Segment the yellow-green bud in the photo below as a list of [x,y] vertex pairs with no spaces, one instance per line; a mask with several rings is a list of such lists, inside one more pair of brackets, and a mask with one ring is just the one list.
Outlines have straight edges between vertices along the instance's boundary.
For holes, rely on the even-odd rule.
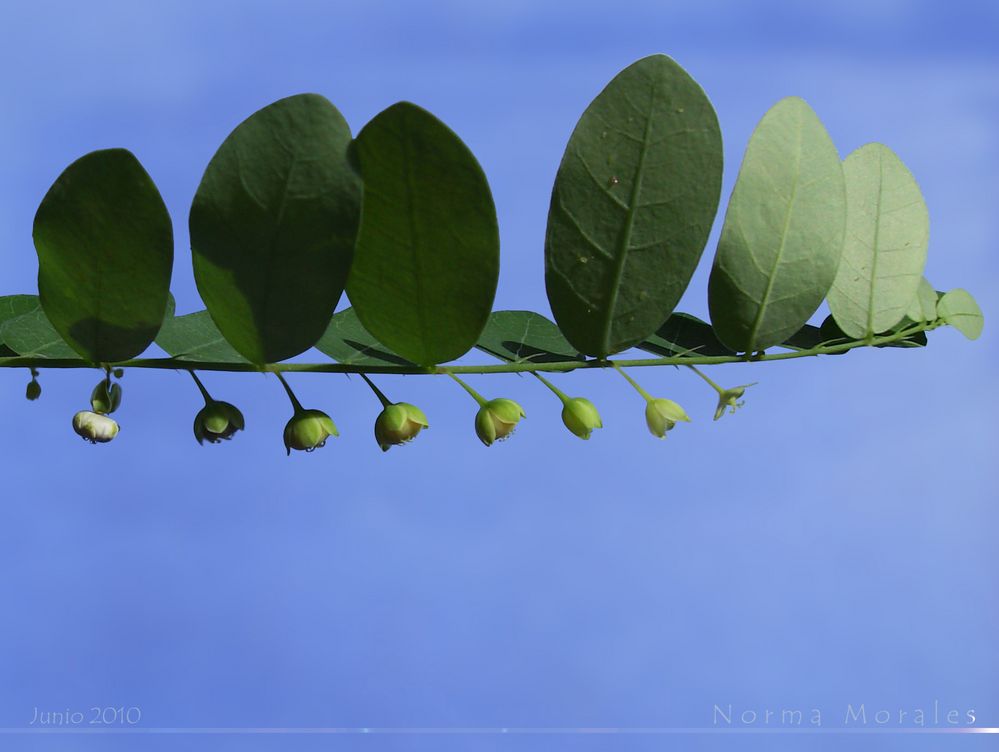
[[481,406],[475,417],[475,432],[484,445],[489,446],[495,442],[506,438],[512,434],[521,418],[526,417],[524,410],[518,403],[506,398],[499,398],[490,400]]
[[38,381],[33,379],[27,384],[25,395],[27,400],[34,401],[38,399],[41,395],[41,387]]
[[418,408],[408,403],[394,403],[385,407],[375,420],[374,431],[376,440],[382,450],[387,451],[392,445],[400,445],[414,439],[423,428],[429,428],[429,423],[424,413]]
[[119,383],[114,383],[109,386],[106,379],[100,382],[94,387],[91,397],[91,405],[93,412],[106,415],[114,412],[120,406],[122,391]]
[[588,440],[593,429],[602,428],[602,422],[599,414],[595,407],[588,399],[577,397],[565,401],[562,412],[562,420],[566,427],[575,435],[584,440]]
[[89,411],[79,411],[74,417],[72,423],[74,431],[80,436],[90,443],[105,443],[111,441],[118,433],[120,429],[116,421],[104,415]]
[[194,421],[194,435],[200,445],[206,440],[211,443],[216,443],[230,439],[238,430],[243,430],[245,425],[242,413],[233,405],[229,403],[211,400],[197,414]]
[[674,427],[677,422],[690,422],[690,418],[679,404],[671,400],[663,398],[654,398],[647,401],[645,414],[647,426],[652,434],[659,438],[665,438],[666,433]]
[[284,430],[284,443],[289,456],[292,449],[310,452],[325,445],[327,439],[331,436],[340,436],[338,431],[330,416],[319,410],[310,409],[297,411],[293,417],[288,421]]

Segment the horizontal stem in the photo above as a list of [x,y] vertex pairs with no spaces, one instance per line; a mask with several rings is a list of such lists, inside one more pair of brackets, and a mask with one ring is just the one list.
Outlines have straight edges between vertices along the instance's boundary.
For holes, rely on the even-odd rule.
[[[916,333],[932,330],[943,325],[942,320],[916,325],[892,334],[883,335],[864,341],[849,341],[836,344],[822,345],[806,350],[787,351],[761,355],[701,356],[694,354],[654,358],[599,360],[533,363],[527,362],[509,362],[491,365],[455,365],[432,367],[416,366],[364,366],[335,363],[284,363],[259,365],[245,362],[206,362],[167,358],[136,359],[115,363],[114,367],[177,370],[268,373],[332,373],[410,375],[481,374],[544,372],[567,372],[577,370],[609,368],[616,364],[622,368],[689,365],[709,365],[786,360],[845,352],[854,349],[898,342]],[[0,357],[0,368],[45,368],[49,369],[100,368],[104,366],[79,359],[53,359],[32,356]]]

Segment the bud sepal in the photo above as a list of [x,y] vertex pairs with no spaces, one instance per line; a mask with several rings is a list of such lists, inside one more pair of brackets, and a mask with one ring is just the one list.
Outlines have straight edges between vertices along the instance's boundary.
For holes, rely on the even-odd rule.
[[429,428],[429,424],[424,412],[410,403],[387,403],[376,419],[374,427],[375,438],[382,451],[386,451],[393,446],[400,445],[413,440],[423,428]]
[[475,430],[478,437],[485,446],[491,446],[494,442],[506,439],[513,433],[520,420],[527,415],[519,404],[512,400],[504,398],[496,398],[484,402],[480,407],[475,418]]

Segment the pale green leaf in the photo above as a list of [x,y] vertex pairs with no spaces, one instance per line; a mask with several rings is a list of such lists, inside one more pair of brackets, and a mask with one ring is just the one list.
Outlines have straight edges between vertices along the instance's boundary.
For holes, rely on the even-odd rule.
[[730,201],[709,282],[709,305],[712,323],[721,342],[737,352],[756,352],[781,343],[802,328],[821,303],[835,278],[843,245],[846,211],[843,171],[835,146],[813,110],[799,97],[784,98],[766,113],[750,139]]
[[890,329],[901,321],[917,293],[926,259],[929,233],[928,211],[917,183],[900,159],[885,145],[874,143],[864,146],[850,154],[843,163],[847,202],[847,218],[843,254],[837,275],[828,296],[830,310],[842,330],[852,338],[862,339]]

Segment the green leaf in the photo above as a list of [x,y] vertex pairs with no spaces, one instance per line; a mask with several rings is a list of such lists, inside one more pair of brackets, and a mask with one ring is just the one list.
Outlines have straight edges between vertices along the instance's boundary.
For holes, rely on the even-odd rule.
[[324,331],[342,293],[350,267],[360,210],[361,183],[348,155],[351,136],[347,123],[329,100],[311,93],[284,98],[262,109],[241,123],[225,140],[206,169],[191,209],[190,226],[195,278],[200,293],[216,326],[239,353],[254,363],[278,362],[310,348]]
[[345,365],[368,366],[412,366],[410,362],[390,351],[370,334],[363,326],[353,308],[347,308],[332,317],[325,332],[314,347],[336,361]]
[[171,356],[185,360],[205,362],[248,362],[227,341],[214,323],[206,310],[166,319],[156,339],[156,344]]
[[173,241],[170,217],[155,184],[134,155],[122,148],[92,152],[77,160],[62,173],[44,197],[34,219],[33,239],[39,260],[39,287],[41,304],[49,321],[64,339],[82,358],[94,362],[115,362],[138,356],[154,339],[162,322],[167,302],[173,257]]
[[542,363],[580,361],[585,360],[566,339],[554,322],[539,314],[529,311],[510,310],[493,312],[477,343],[478,348],[506,361]]
[[494,204],[484,173],[469,149],[446,125],[418,106],[403,101],[387,108],[366,125],[356,139],[356,152],[364,182],[364,207],[357,243],[356,258],[348,283],[348,295],[361,322],[382,343],[409,360],[424,365],[446,362],[461,356],[474,345],[489,316],[498,278],[499,262],[499,236]]
[[46,316],[40,306],[33,310],[5,321],[0,327],[0,340],[18,355],[58,359],[75,359],[79,357],[78,353],[68,345]]
[[719,204],[723,158],[721,137],[715,112],[702,89],[677,63],[662,54],[641,59],[618,74],[586,109],[571,136],[557,174],[549,210],[546,243],[546,289],[556,321],[572,345],[585,354],[602,357],[635,346],[658,328],[673,310],[690,281],[705,246]]
[[836,149],[815,113],[802,99],[794,97],[783,99],[765,114],[750,139],[730,201],[709,282],[709,306],[713,325],[721,341],[736,352],[756,352],[781,343],[802,328],[821,303],[835,278],[843,245],[846,211],[843,171]]
[[828,295],[828,302],[832,314],[844,332],[856,339],[862,339],[890,329],[901,321],[917,293],[926,261],[929,232],[929,215],[918,184],[900,159],[886,146],[875,143],[864,146],[850,154],[843,163],[847,203],[847,214],[843,253],[837,275]]
[[684,313],[673,313],[656,332],[638,345],[639,348],[665,357],[688,354],[702,356],[730,356],[735,354],[721,343],[708,323],[692,315]]
[[945,293],[939,300],[937,304],[937,314],[945,323],[956,328],[970,340],[975,340],[980,336],[984,325],[984,317],[980,308],[970,293],[963,289],[958,288]]
[[931,322],[937,320],[937,307],[938,295],[933,286],[923,277],[918,285],[916,294],[909,306],[905,316],[913,322]]
[[14,357],[18,353],[4,343],[2,337],[2,324],[8,320],[41,308],[38,296],[34,295],[11,295],[0,297],[0,357]]
[[826,342],[826,339],[821,328],[806,323],[804,326],[779,345],[782,348],[799,351],[812,349]]

